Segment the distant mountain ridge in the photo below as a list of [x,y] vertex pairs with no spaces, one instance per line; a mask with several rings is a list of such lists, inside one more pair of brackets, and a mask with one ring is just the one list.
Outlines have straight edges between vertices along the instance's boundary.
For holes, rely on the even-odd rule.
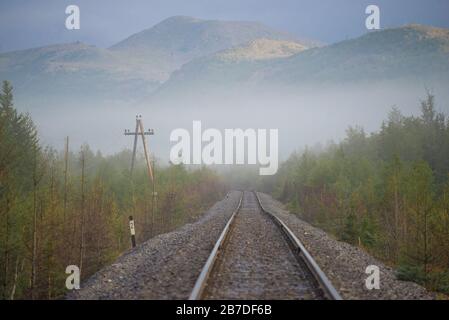
[[160,72],[156,80],[166,81],[172,72],[193,59],[236,46],[240,45],[255,39],[264,38],[279,40],[293,40],[293,36],[283,32],[275,30],[257,22],[204,20],[183,16],[175,16],[167,19],[150,28],[133,35],[109,48],[114,52],[123,56],[131,55],[138,58],[143,68],[147,70],[160,69]]
[[[418,25],[409,25],[402,27],[370,32],[360,37],[326,46],[300,50],[296,53],[275,59],[223,59],[227,51],[219,52],[207,57],[197,59],[185,64],[181,69],[174,72],[170,78],[158,89],[157,94],[164,96],[169,96],[176,92],[205,92],[225,87],[230,88],[259,87],[263,89],[272,86],[276,88],[329,83],[340,84],[348,82],[367,82],[400,79],[407,79],[411,81],[420,81],[424,84],[441,80],[449,83],[449,30],[440,28]],[[241,49],[232,49],[237,53]]]
[[135,34],[107,49],[99,48],[78,42],[69,44],[60,44],[0,54],[0,78],[11,80],[21,95],[28,95],[32,101],[36,95],[67,96],[71,93],[82,94],[85,99],[94,98],[105,99],[126,98],[131,94],[137,98],[149,94],[162,83],[168,79],[172,72],[193,59],[236,46],[259,38],[280,40],[293,39],[291,35],[271,28],[257,22],[244,22],[203,20],[189,17],[178,16],[167,19],[150,28]]
[[[266,81],[279,81],[293,83],[313,80],[320,81],[351,81],[404,78],[425,79],[442,77],[446,79],[449,74],[449,29],[445,29],[419,25],[408,25],[403,27],[393,28],[370,32],[358,38],[344,41],[326,47],[315,49],[301,53],[278,63],[268,77]],[[290,72],[285,72],[287,68]]]
[[17,91],[19,97],[29,102],[31,106],[56,103],[69,99],[78,99],[101,102],[118,100],[135,101],[161,97],[182,96],[183,92],[207,93],[211,90],[228,90],[233,87],[241,91],[245,88],[292,87],[316,83],[336,83],[391,80],[404,78],[425,83],[431,80],[449,82],[449,30],[427,26],[413,25],[370,32],[360,37],[325,46],[317,46],[315,41],[299,41],[293,36],[255,22],[203,20],[184,16],[175,16],[167,19],[150,28],[135,34],[106,49],[81,43],[61,44],[0,54],[0,78],[11,80]]

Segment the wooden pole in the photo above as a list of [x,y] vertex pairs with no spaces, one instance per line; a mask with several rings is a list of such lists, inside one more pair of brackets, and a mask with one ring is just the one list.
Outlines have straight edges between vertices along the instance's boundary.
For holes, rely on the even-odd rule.
[[134,137],[133,152],[131,166],[131,174],[132,174],[135,162],[136,157],[137,143],[138,136],[137,131],[138,133],[139,123],[140,121],[137,116],[136,119],[136,124],[135,133],[136,133]]
[[85,252],[84,243],[84,228],[85,220],[84,222],[85,216],[85,182],[85,154],[84,147],[81,151],[81,218],[80,239],[80,260],[79,264],[80,276],[81,276],[83,268],[84,256],[84,250]]
[[156,170],[155,164],[155,160],[153,160],[153,172],[152,191],[152,205],[151,228],[151,236],[155,235],[154,234],[154,226],[156,210],[157,209],[156,198],[157,194],[155,190],[155,174],[156,176],[155,168]]
[[[150,158],[149,148],[147,147],[145,135],[153,135],[154,133],[152,129],[148,130],[149,131],[145,133],[140,114],[136,118],[136,128],[134,132],[130,132],[129,130],[125,130],[125,135],[134,135],[134,139],[133,152],[131,166],[131,176],[132,174],[136,157],[136,152],[138,135],[141,135],[143,144],[145,157],[147,168],[148,175],[152,184],[152,220],[151,233],[153,233],[155,199],[154,198],[156,194],[155,190],[155,186],[153,170],[152,165]],[[130,217],[130,228],[131,226],[131,216]],[[132,176],[131,179],[132,182]],[[146,227],[146,221],[145,224]]]
[[37,159],[37,151],[35,148],[34,153],[34,157],[33,180],[33,235],[32,252],[32,256],[31,260],[32,260],[30,285],[31,289],[31,298],[33,301],[36,297],[35,288],[36,276],[37,272],[36,267],[37,269],[37,187],[38,181],[37,172],[38,168]]
[[66,140],[65,146],[64,163],[64,190],[63,209],[63,215],[64,223],[66,219],[67,201],[67,197],[68,177],[68,158],[69,142],[69,138],[67,135]]
[[[140,131],[142,138],[145,156],[149,176],[152,182],[153,182],[153,175],[151,163],[149,157],[149,153],[147,148],[143,125],[141,120],[139,118],[138,122],[140,127]],[[137,138],[137,135],[136,136]]]

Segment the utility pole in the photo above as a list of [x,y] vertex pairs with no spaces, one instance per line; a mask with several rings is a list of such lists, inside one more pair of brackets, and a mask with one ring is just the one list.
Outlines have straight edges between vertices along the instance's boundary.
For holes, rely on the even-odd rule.
[[85,234],[85,200],[85,152],[84,148],[82,148],[81,153],[81,160],[80,158],[81,166],[81,216],[80,239],[80,259],[79,264],[80,276],[82,275],[84,258],[85,250],[85,237],[84,232]]
[[[155,181],[153,171],[153,165],[152,165],[148,147],[147,148],[146,137],[148,135],[154,135],[154,129],[148,129],[148,131],[145,131],[144,128],[141,115],[136,115],[136,124],[134,133],[129,130],[125,129],[124,136],[134,136],[133,152],[132,157],[131,163],[131,167],[130,171],[132,176],[135,164],[137,145],[138,136],[140,135],[142,138],[142,140],[147,168],[148,175],[152,186],[152,215],[154,215],[154,207],[155,197],[157,193],[155,191]],[[134,219],[133,224],[134,226]]]
[[65,144],[64,161],[64,191],[63,208],[63,212],[64,224],[66,219],[67,201],[67,196],[68,176],[68,162],[69,142],[69,138],[67,135]]
[[156,161],[153,156],[152,162],[153,172],[153,176],[152,195],[152,209],[151,214],[152,212],[151,221],[151,236],[155,235],[154,234],[154,227],[155,215],[157,211],[157,203],[156,201],[157,193],[155,190],[155,170],[156,168],[155,163]]
[[154,135],[154,129],[149,129],[145,133],[144,129],[141,114],[136,117],[136,127],[134,132],[125,129],[124,135],[127,136],[129,135],[134,137],[133,151],[131,164],[131,168],[130,170],[132,174],[134,168],[136,156],[137,144],[138,136],[141,135],[143,144],[148,171],[149,176],[151,180],[153,180],[153,176],[151,164],[149,159],[149,154],[146,143],[145,135]]

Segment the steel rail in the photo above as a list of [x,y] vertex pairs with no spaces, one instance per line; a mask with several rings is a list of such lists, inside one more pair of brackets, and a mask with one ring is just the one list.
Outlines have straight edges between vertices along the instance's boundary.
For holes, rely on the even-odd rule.
[[290,229],[281,219],[271,212],[264,208],[257,192],[254,191],[260,207],[262,211],[272,218],[275,224],[279,226],[281,230],[288,240],[291,246],[295,249],[294,252],[298,258],[305,262],[306,265],[310,271],[317,281],[319,285],[329,299],[334,300],[343,300],[338,292],[327,277],[301,242]]
[[189,300],[199,300],[201,297],[207,284],[208,277],[211,273],[218,256],[220,249],[223,247],[231,226],[237,213],[238,213],[241,207],[244,194],[243,190],[237,207],[231,216],[224,228],[212,251],[207,260],[199,276],[196,281],[195,285],[189,297]]

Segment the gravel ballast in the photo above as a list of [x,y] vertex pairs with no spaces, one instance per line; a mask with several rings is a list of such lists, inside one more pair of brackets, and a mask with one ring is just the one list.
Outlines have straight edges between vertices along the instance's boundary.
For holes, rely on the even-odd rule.
[[[300,240],[327,276],[334,286],[344,299],[377,299],[435,299],[435,295],[419,285],[414,283],[397,280],[393,269],[385,265],[380,261],[376,259],[360,248],[336,240],[323,231],[299,219],[296,215],[292,214],[285,210],[283,205],[268,195],[259,192],[260,200],[265,209],[274,214],[284,222]],[[376,289],[368,290],[365,285],[365,280],[370,275],[364,272],[369,265],[374,265],[380,268],[380,289]]]
[[303,300],[318,299],[324,299],[323,295],[316,282],[305,265],[299,263],[289,246],[280,230],[266,214],[262,212],[253,192],[244,192],[242,207],[236,215],[223,248],[219,253],[213,270],[209,278],[203,298],[208,299],[237,299],[241,300],[268,299],[299,299]]
[[[102,269],[80,285],[81,289],[67,294],[66,299],[187,299],[202,268],[228,220],[237,206],[241,195],[240,191],[233,191],[207,211],[196,223],[188,224],[173,232],[156,236],[119,257],[113,264]],[[400,281],[396,279],[394,270],[373,257],[360,248],[338,241],[323,231],[310,225],[284,209],[284,205],[265,194],[259,193],[260,199],[264,207],[283,221],[300,240],[344,299],[434,299],[435,295],[426,291],[423,287],[411,282]],[[367,290],[364,282],[369,275],[365,273],[366,267],[371,265],[379,266],[380,272],[380,289]],[[247,226],[260,224],[262,228],[269,228],[261,216],[256,222],[254,217],[244,213],[241,222]],[[247,235],[239,234],[236,242],[242,242],[242,248],[253,240],[244,237],[251,235],[257,237],[259,241],[269,236],[262,236],[255,230],[249,230]],[[249,275],[257,280],[256,273]],[[291,285],[281,285],[288,289]],[[267,257],[254,257],[262,260]],[[282,298],[293,298],[291,295]],[[276,258],[274,252],[272,259]],[[234,249],[239,250],[238,245]]]
[[218,202],[210,209],[195,223],[186,225],[176,231],[156,236],[119,257],[113,264],[100,270],[85,282],[81,284],[81,289],[68,294],[66,299],[187,299],[203,266],[220,234],[233,212],[236,208],[240,199],[241,192],[235,191],[229,193],[224,199]]

